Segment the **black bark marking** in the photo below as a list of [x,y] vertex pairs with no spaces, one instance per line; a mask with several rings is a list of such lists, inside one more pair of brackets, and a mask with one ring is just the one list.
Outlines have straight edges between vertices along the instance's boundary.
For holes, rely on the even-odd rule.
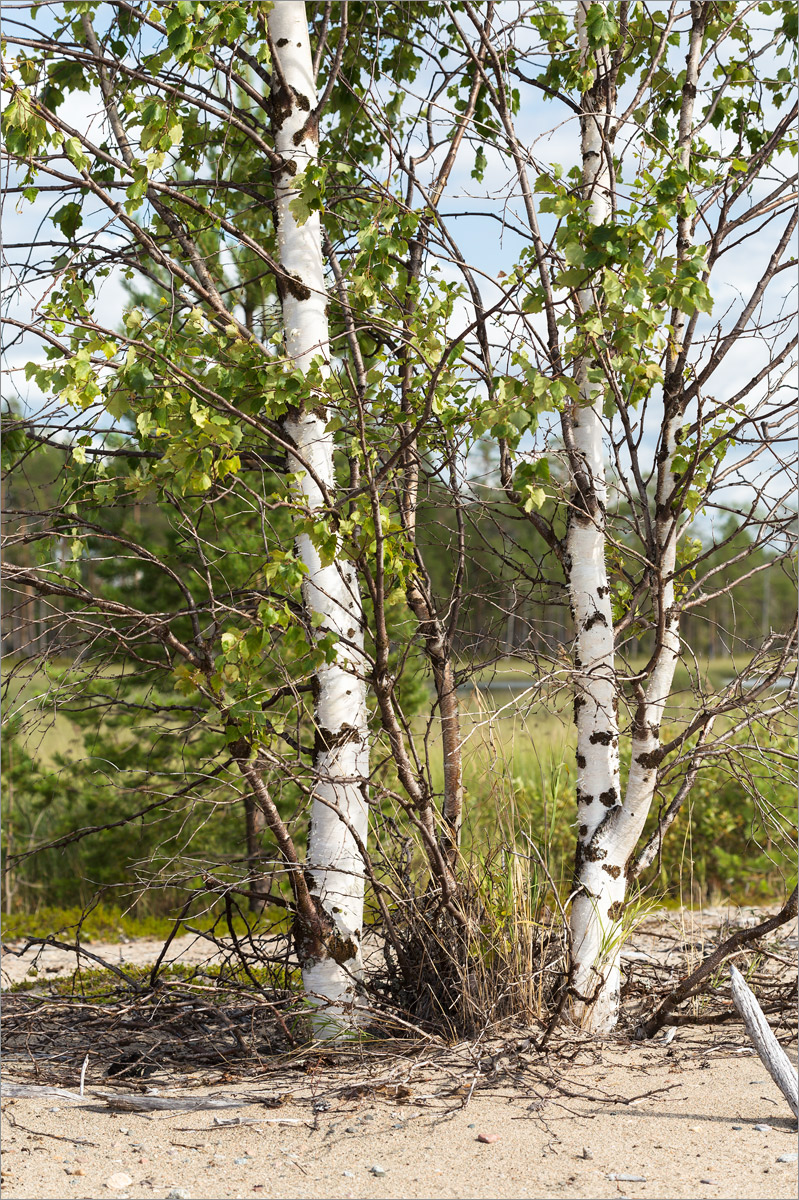
[[356,941],[352,938],[343,939],[339,933],[332,933],[328,942],[328,948],[330,955],[338,965],[342,965],[356,957],[358,947]]
[[650,769],[657,768],[664,756],[663,748],[658,748],[652,751],[640,754],[635,760],[638,764],[646,769]]
[[600,862],[607,857],[607,851],[604,849],[593,844],[594,838],[587,843],[577,842],[575,854],[575,877],[578,884],[583,887],[579,879],[580,869],[585,862]]
[[345,745],[350,742],[361,742],[361,735],[357,728],[348,724],[343,724],[338,731],[331,731],[321,727],[317,729],[315,740],[315,753],[328,750]]
[[576,756],[577,766],[582,769],[586,767],[586,759],[583,754],[578,752]]
[[318,122],[314,117],[310,117],[306,122],[301,129],[295,132],[292,139],[295,146],[299,146],[307,137],[318,146],[319,135],[318,128]]
[[599,624],[607,626],[607,620],[604,614],[596,610],[584,623],[584,631],[589,631],[595,625]]
[[620,920],[624,910],[625,904],[621,901],[616,901],[609,906],[607,915],[612,920],[616,921]]
[[612,787],[604,792],[600,793],[599,799],[602,804],[609,808],[615,806],[618,797],[618,793],[614,787]]
[[612,865],[602,864],[602,870],[609,874],[612,878],[617,879],[621,873],[621,868],[616,865]]
[[611,745],[614,737],[613,733],[609,731],[601,731],[591,734],[589,740],[591,744],[599,744],[607,746]]
[[302,281],[298,276],[285,272],[282,277],[282,282],[286,289],[293,297],[299,301],[305,301],[311,298],[311,290]]

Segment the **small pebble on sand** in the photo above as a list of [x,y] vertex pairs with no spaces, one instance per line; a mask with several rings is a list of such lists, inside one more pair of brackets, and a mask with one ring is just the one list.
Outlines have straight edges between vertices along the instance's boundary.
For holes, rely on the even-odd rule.
[[790,1152],[779,1156],[776,1161],[779,1163],[797,1163],[799,1156],[796,1152]]
[[116,1172],[105,1181],[105,1188],[116,1191],[128,1188],[133,1182],[132,1177],[122,1172]]
[[771,1129],[770,1125],[766,1124],[757,1124],[754,1126],[754,1130],[760,1132],[769,1132]]
[[375,1176],[384,1176],[386,1173],[385,1169],[382,1166],[375,1164],[370,1168],[370,1172]]
[[481,1143],[488,1144],[493,1144],[500,1140],[499,1134],[489,1134],[479,1133],[476,1140]]

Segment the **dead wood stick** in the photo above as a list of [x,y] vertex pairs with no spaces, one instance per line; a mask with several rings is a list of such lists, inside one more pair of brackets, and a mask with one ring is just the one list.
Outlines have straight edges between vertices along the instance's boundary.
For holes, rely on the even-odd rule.
[[756,998],[735,966],[730,965],[730,974],[733,1000],[743,1020],[747,1032],[764,1066],[785,1097],[794,1115],[799,1118],[799,1077],[770,1027]]
[[193,1111],[239,1107],[259,1102],[256,1100],[219,1098],[207,1096],[190,1098],[151,1096],[129,1096],[92,1091],[93,1097],[102,1101],[111,1109],[128,1112],[146,1112],[173,1110],[178,1111]]
[[81,1102],[84,1098],[78,1094],[55,1086],[44,1085],[15,1083],[4,1079],[0,1084],[0,1097],[5,1098],[51,1098]]
[[681,980],[649,1018],[635,1031],[638,1039],[651,1038],[664,1025],[674,1009],[691,995],[705,979],[717,969],[725,959],[735,952],[743,945],[774,930],[797,916],[798,904],[797,899],[798,891],[796,887],[779,913],[754,927],[737,931],[703,961],[694,972]]
[[113,1110],[145,1113],[168,1110],[190,1112],[211,1109],[221,1109],[261,1105],[268,1107],[274,1107],[274,1097],[256,1095],[239,1098],[223,1098],[210,1096],[188,1097],[170,1097],[149,1095],[145,1096],[124,1095],[97,1091],[93,1091],[91,1096],[104,1102]]

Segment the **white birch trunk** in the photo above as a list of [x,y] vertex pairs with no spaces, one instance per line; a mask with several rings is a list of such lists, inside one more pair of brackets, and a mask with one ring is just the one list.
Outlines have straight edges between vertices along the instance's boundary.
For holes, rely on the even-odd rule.
[[[679,361],[684,315],[672,313],[674,336],[667,367],[656,495],[655,535],[658,625],[656,658],[633,728],[631,765],[622,805],[620,793],[613,665],[613,635],[604,556],[604,508],[605,490],[600,417],[581,363],[578,379],[585,406],[578,409],[574,438],[591,472],[596,510],[590,523],[578,509],[571,517],[567,546],[571,561],[570,583],[581,669],[577,693],[579,827],[576,882],[581,889],[573,904],[572,937],[574,952],[573,986],[582,997],[598,996],[593,1006],[577,999],[572,1013],[585,1027],[599,1033],[611,1030],[619,1017],[621,920],[626,890],[628,864],[643,829],[653,799],[661,753],[660,726],[671,689],[680,647],[678,616],[675,607],[674,575],[679,528],[670,505],[675,484],[673,464],[682,412],[676,400],[680,388]],[[599,224],[610,216],[610,176],[603,154],[602,128],[607,125],[612,134],[613,98],[599,86],[606,67],[604,52],[596,55],[595,86],[585,99],[582,126],[583,185],[590,200],[590,220]],[[682,166],[689,166],[692,123],[705,16],[697,5],[690,40],[680,118],[678,152]],[[678,226],[678,256],[685,256],[690,237],[690,220],[685,216]],[[588,46],[584,28],[586,4],[579,2],[577,18],[581,49],[587,60]],[[580,296],[584,311],[592,305],[591,293]]]
[[[326,946],[298,946],[305,989],[315,1007],[315,1033],[331,1037],[357,1024],[357,983],[362,970],[361,945],[364,893],[364,863],[357,843],[366,844],[368,820],[367,788],[369,760],[362,607],[354,568],[342,559],[324,567],[310,537],[304,533],[297,538],[297,551],[307,570],[303,591],[308,614],[320,616],[319,636],[332,632],[339,639],[337,661],[318,668],[315,710],[316,739],[313,796],[307,867],[311,893],[331,932]],[[329,336],[319,213],[314,213],[300,226],[289,208],[297,193],[292,183],[318,155],[318,132],[312,114],[317,101],[306,12],[303,0],[280,0],[268,13],[268,26],[276,63],[274,113],[275,144],[287,165],[278,175],[275,186],[280,264],[292,281],[284,284],[282,304],[287,352],[302,371],[321,358],[323,375],[329,371]],[[324,408],[307,402],[301,411],[284,422],[284,429],[296,448],[298,457],[290,456],[289,471],[305,472],[298,487],[310,512],[324,508],[323,489],[335,491],[332,436],[325,431],[328,419]]]
[[[620,919],[625,893],[624,861],[619,862],[608,834],[621,803],[613,623],[605,556],[606,483],[605,478],[601,389],[587,380],[589,362],[579,362],[576,375],[582,401],[573,415],[574,442],[581,469],[573,472],[572,505],[566,539],[569,593],[576,634],[576,688],[578,841],[571,925],[573,957],[572,986],[578,994],[572,1005],[572,1017],[585,1027],[601,1033],[612,1027],[617,1017],[620,987],[619,946]],[[603,88],[608,56],[596,53],[595,85],[585,97],[581,128],[582,180],[592,224],[603,224],[611,214],[610,179],[604,141],[606,126],[613,121],[612,101]],[[589,50],[585,27],[586,2],[577,5],[577,28],[584,61],[588,61]],[[593,291],[584,288],[579,297],[583,313],[594,308]]]

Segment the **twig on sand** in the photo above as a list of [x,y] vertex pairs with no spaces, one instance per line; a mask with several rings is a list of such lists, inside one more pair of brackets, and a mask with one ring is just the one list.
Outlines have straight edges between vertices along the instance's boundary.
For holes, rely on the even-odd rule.
[[769,1074],[785,1097],[794,1115],[799,1118],[799,1076],[774,1035],[754,995],[735,966],[731,964],[730,971],[733,1001],[742,1018],[748,1034]]
[[137,993],[144,991],[141,984],[131,976],[112,963],[85,948],[78,939],[73,943],[64,942],[53,937],[42,937],[27,936],[25,945],[20,949],[13,949],[3,943],[3,950],[20,958],[29,949],[35,946],[40,946],[44,948],[53,948],[75,954],[78,959],[78,965],[81,956],[99,964],[102,968],[111,972],[120,978]]
[[23,1125],[16,1120],[12,1113],[5,1114],[10,1124],[15,1128],[38,1137],[45,1137],[70,1142],[77,1145],[86,1146],[97,1147],[99,1144],[86,1139],[64,1135],[59,1135],[42,1130],[38,1130],[32,1129]]

